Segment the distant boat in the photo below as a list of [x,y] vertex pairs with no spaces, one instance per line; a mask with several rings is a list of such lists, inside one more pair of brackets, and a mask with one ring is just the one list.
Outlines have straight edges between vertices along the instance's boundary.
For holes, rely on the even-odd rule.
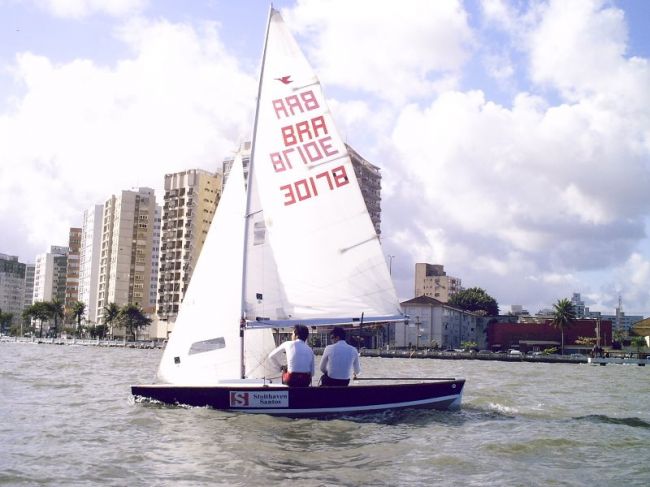
[[348,153],[329,112],[318,79],[277,11],[271,8],[266,35],[252,143],[252,155],[245,183],[241,158],[237,156],[158,370],[159,384],[132,386],[132,395],[172,404],[213,407],[221,410],[288,416],[323,416],[411,408],[459,409],[465,379],[447,378],[365,379],[348,387],[286,387],[267,361],[268,353],[276,346],[273,331],[299,324],[315,327],[405,321],[376,233],[368,213]]

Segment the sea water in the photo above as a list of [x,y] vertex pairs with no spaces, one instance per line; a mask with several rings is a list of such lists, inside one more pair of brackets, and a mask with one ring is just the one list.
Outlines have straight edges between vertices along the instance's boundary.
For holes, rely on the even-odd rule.
[[136,403],[130,395],[130,384],[151,382],[162,352],[158,350],[0,343],[0,485],[171,485],[176,486],[217,485],[267,486],[281,484],[306,486],[381,485],[638,486],[650,486],[650,367],[623,365],[596,366],[571,364],[516,363],[494,361],[362,358],[363,377],[455,376],[466,378],[462,410],[455,412],[420,411],[330,420],[290,419],[220,412],[204,408],[188,408]]

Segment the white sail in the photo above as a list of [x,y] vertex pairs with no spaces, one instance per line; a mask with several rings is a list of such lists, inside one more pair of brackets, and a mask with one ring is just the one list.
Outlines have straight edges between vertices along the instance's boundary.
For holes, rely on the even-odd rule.
[[[223,380],[240,378],[241,352],[239,329],[241,314],[242,266],[244,248],[245,189],[241,157],[237,157],[230,171],[230,175],[196,266],[158,369],[158,379],[165,383],[189,385],[208,385]],[[257,377],[264,377],[267,371],[260,366],[269,350],[275,345],[269,330],[258,330],[249,334],[252,341],[258,341],[260,346],[250,348],[246,357],[246,368]]]
[[346,147],[337,131],[315,74],[277,11],[272,10],[263,65],[251,165],[252,183],[259,193],[259,200],[248,209],[254,222],[249,222],[249,232],[264,232],[267,272],[261,274],[258,267],[248,264],[245,295],[247,319],[277,326],[298,322],[315,325],[350,322],[364,314],[366,321],[379,321],[402,316],[399,304],[374,227],[371,222]]

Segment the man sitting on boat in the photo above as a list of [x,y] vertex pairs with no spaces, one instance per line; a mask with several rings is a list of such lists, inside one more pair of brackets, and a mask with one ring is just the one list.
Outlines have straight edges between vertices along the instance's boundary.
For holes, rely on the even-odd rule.
[[[311,379],[314,373],[314,353],[306,343],[309,333],[308,327],[302,325],[295,325],[292,334],[292,340],[284,342],[272,351],[267,358],[280,370],[282,370],[282,382],[288,386],[299,387],[306,387],[311,385]],[[286,355],[287,364],[286,369],[278,360],[279,356],[283,351]]]
[[330,337],[333,343],[325,348],[323,354],[320,364],[320,369],[323,374],[320,381],[320,385],[325,386],[348,386],[351,375],[356,379],[356,375],[360,372],[359,357],[357,349],[349,344],[345,341],[346,335],[345,330],[340,327],[333,327]]

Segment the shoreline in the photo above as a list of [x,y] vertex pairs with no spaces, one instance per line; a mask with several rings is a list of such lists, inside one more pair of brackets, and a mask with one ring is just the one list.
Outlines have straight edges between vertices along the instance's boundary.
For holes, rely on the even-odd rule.
[[[395,358],[428,359],[457,360],[485,360],[515,362],[562,363],[587,364],[587,357],[576,357],[552,355],[542,356],[512,356],[505,353],[452,352],[428,350],[391,350],[361,349],[359,352],[362,357]],[[164,342],[153,340],[130,342],[123,340],[109,340],[70,338],[5,337],[0,337],[0,342],[32,344],[107,347],[117,347],[139,349],[164,349]],[[313,347],[315,355],[322,355],[323,348]]]

